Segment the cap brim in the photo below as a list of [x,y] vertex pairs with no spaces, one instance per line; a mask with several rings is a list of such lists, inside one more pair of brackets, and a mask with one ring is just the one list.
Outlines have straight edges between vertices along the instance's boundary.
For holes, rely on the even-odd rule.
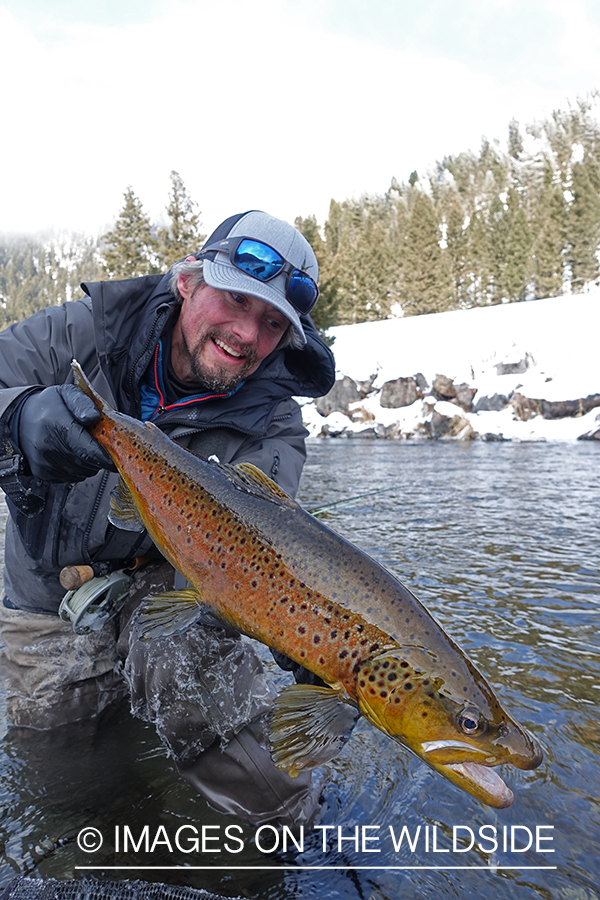
[[228,262],[218,262],[205,258],[203,265],[204,280],[211,287],[221,290],[234,291],[256,297],[268,303],[278,310],[289,320],[302,342],[306,344],[306,338],[300,320],[299,314],[285,298],[286,274],[277,277],[268,282],[263,282],[248,275]]

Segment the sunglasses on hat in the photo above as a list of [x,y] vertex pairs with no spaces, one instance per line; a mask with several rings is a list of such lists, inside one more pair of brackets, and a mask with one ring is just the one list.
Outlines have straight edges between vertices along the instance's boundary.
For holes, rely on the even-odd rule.
[[264,242],[243,236],[225,239],[205,247],[196,255],[197,259],[211,252],[213,261],[215,252],[227,253],[231,264],[246,274],[262,282],[267,282],[281,274],[287,274],[286,289],[286,299],[300,314],[308,314],[318,299],[318,287],[315,281],[305,272],[292,265],[276,250]]

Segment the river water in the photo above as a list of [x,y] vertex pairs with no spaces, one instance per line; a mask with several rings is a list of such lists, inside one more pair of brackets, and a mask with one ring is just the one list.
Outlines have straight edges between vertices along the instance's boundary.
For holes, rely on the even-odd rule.
[[[594,442],[573,444],[372,442],[357,440],[312,441],[298,499],[308,505],[331,503],[385,486],[384,490],[326,514],[325,522],[372,555],[413,590],[486,675],[509,711],[537,737],[546,752],[541,768],[527,772],[505,767],[501,773],[516,795],[514,805],[493,812],[441,778],[361,719],[340,756],[321,773],[325,781],[318,829],[307,829],[298,847],[265,829],[259,835],[248,827],[228,835],[242,835],[244,843],[226,839],[226,828],[236,822],[214,813],[181,782],[152,729],[119,706],[98,725],[52,735],[16,733],[2,721],[0,736],[0,888],[18,872],[57,878],[143,879],[206,888],[226,895],[286,900],[296,899],[421,900],[492,895],[495,899],[596,900],[600,897],[600,731],[598,720],[600,686],[600,446]],[[137,841],[147,831],[154,852],[115,853],[116,829],[127,825]],[[183,824],[187,835],[206,833],[205,846],[186,853],[168,843]],[[78,832],[95,826],[106,839],[98,853],[83,853],[76,841]],[[277,685],[288,679],[263,655]]]

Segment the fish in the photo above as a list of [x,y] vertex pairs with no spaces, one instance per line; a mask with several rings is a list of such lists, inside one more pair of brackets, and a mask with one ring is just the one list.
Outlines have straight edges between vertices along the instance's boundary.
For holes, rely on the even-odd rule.
[[333,760],[345,746],[360,715],[453,784],[494,809],[510,806],[515,796],[495,769],[505,763],[526,771],[540,766],[544,754],[533,736],[511,716],[479,670],[413,593],[382,565],[304,509],[265,474],[249,463],[229,464],[204,460],[177,444],[152,423],[137,420],[112,409],[91,386],[76,360],[72,364],[75,382],[95,403],[101,418],[88,430],[112,458],[122,478],[113,494],[109,519],[120,528],[147,531],[160,551],[193,587],[148,598],[139,613],[139,637],[144,640],[180,633],[204,617],[206,610],[318,676],[320,684],[292,684],[275,699],[270,728],[270,751],[276,766],[292,775]]

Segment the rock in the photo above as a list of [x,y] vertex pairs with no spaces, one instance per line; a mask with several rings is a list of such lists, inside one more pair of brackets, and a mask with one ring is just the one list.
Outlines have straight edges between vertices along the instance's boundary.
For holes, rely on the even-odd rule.
[[432,388],[432,393],[437,400],[442,400],[451,402],[460,407],[466,411],[470,411],[472,407],[474,397],[477,392],[477,388],[472,388],[466,383],[455,385],[453,380],[443,375],[438,374],[434,380]]
[[450,401],[456,397],[456,389],[454,385],[453,380],[443,375],[437,374],[433,382],[432,388],[432,392],[436,399]]
[[553,419],[569,417],[575,417],[584,415],[592,409],[600,406],[600,394],[589,395],[585,398],[563,401],[550,401],[534,398],[528,398],[518,392],[514,392],[509,401],[514,409],[516,418],[526,421],[539,414],[546,419]]
[[497,393],[491,396],[484,396],[479,398],[472,408],[472,412],[476,413],[484,411],[499,411],[505,408],[509,403],[509,397]]
[[351,421],[356,423],[367,422],[374,422],[376,418],[374,414],[362,406],[354,408],[349,414]]
[[362,430],[358,432],[354,432],[350,431],[347,434],[348,438],[359,439],[372,439],[378,437],[377,430],[373,427]]
[[317,399],[316,403],[316,407],[319,413],[325,417],[336,411],[348,415],[350,404],[364,398],[356,382],[348,376],[344,376],[341,380],[337,380],[329,393],[324,396]]
[[361,399],[367,396],[373,389],[373,384],[377,376],[377,372],[376,374],[371,375],[369,379],[362,381],[357,381],[357,385],[361,393]]
[[595,430],[593,430],[582,435],[578,436],[577,440],[595,440],[600,441],[600,426]]
[[600,415],[597,415],[595,420],[596,424],[587,432],[577,437],[578,440],[596,440],[600,441]]
[[498,375],[504,375],[523,374],[529,367],[529,366],[534,364],[534,358],[528,353],[526,353],[525,358],[513,363],[499,363],[494,366],[496,369]]
[[515,418],[523,421],[527,421],[537,415],[541,415],[542,409],[542,401],[538,399],[528,398],[518,392],[514,392],[511,396],[510,401],[514,411]]
[[414,376],[417,385],[424,394],[429,392],[429,386],[427,381],[423,374],[420,372]]
[[507,440],[502,434],[492,433],[489,432],[481,435],[481,440],[486,441],[494,442],[499,441],[505,441]]
[[596,407],[600,406],[600,394],[593,394],[586,397],[575,400],[567,401],[542,401],[542,414],[545,419],[553,419],[567,417],[575,417],[584,415],[592,409]]
[[451,402],[455,403],[467,412],[472,410],[474,396],[477,392],[477,388],[470,388],[467,383],[462,383],[455,386],[456,396]]
[[380,401],[380,405],[385,408],[397,408],[410,406],[417,400],[422,398],[423,394],[414,377],[400,377],[400,378],[390,381],[384,383],[381,390]]
[[458,414],[452,417],[443,415],[434,409],[429,426],[429,432],[431,437],[435,439],[446,438],[450,438],[462,440],[471,440],[476,438],[477,434],[472,427],[469,421]]

